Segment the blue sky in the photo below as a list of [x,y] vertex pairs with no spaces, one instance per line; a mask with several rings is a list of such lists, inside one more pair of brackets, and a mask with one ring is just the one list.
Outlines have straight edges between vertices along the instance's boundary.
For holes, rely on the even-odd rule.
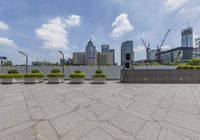
[[145,54],[144,47],[142,47],[141,39],[142,37],[146,40],[151,43],[151,48],[155,49],[157,44],[160,44],[161,40],[168,29],[172,30],[164,46],[164,49],[172,48],[180,46],[180,29],[187,27],[187,21],[194,29],[194,37],[200,36],[200,0],[97,0],[17,0],[0,0],[0,55],[6,56],[15,63],[24,63],[24,59],[18,52],[19,49],[29,54],[30,59],[29,63],[36,60],[43,61],[51,61],[56,62],[61,57],[57,50],[61,50],[65,52],[66,56],[70,57],[73,51],[84,51],[89,38],[91,38],[99,51],[101,44],[110,44],[110,47],[116,49],[116,54],[117,62],[120,62],[120,46],[123,41],[128,40],[134,40],[135,59],[145,59]]

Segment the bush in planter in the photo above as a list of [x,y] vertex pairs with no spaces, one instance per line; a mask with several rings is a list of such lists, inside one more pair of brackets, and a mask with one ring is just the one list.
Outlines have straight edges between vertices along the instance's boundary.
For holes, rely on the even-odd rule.
[[106,74],[104,74],[102,70],[98,70],[94,73],[96,74],[93,74],[93,78],[106,78]]
[[200,66],[195,66],[195,69],[200,69]]
[[22,78],[25,77],[21,74],[0,74],[0,78]]
[[85,78],[85,73],[79,70],[76,70],[76,71],[70,74],[69,77],[72,78]]
[[12,69],[8,71],[8,74],[18,74],[18,71],[14,69]]
[[25,76],[23,77],[28,78],[43,78],[45,75],[42,73],[27,73],[23,75]]
[[40,73],[40,71],[36,69],[34,69],[30,72],[33,73]]
[[51,73],[46,76],[48,77],[62,77],[66,76],[62,73]]
[[61,73],[60,69],[54,69],[50,72],[53,73]]

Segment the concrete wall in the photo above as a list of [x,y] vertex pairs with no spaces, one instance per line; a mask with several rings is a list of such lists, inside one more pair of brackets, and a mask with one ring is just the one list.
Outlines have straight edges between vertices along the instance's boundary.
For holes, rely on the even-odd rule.
[[[66,77],[64,78],[68,79],[70,73],[76,70],[80,70],[85,72],[86,74],[86,79],[92,79],[92,76],[94,73],[98,68],[97,66],[65,66],[65,73]],[[117,79],[119,80],[120,78],[121,66],[101,66],[101,70],[102,70],[106,73],[107,77],[107,79]],[[62,66],[28,66],[28,71],[31,72],[31,70],[36,69],[37,69],[46,74],[46,75],[51,72],[52,69],[58,69],[62,70]],[[0,66],[0,73],[7,73],[8,70],[12,69],[16,69],[20,72],[18,73],[25,73],[25,66]]]
[[175,83],[200,83],[200,70],[196,69],[192,70],[177,70],[173,69],[163,70],[155,69],[153,70],[122,70],[121,73],[121,82],[126,83],[170,83],[168,84]]
[[138,70],[149,69],[175,69],[178,67],[174,66],[135,66],[132,68]]

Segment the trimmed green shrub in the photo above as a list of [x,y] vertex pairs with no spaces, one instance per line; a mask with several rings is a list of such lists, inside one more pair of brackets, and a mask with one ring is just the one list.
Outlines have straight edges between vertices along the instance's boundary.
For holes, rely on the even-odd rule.
[[183,69],[183,66],[177,66],[177,69]]
[[30,72],[33,73],[40,73],[40,71],[36,69],[34,69]]
[[46,76],[48,77],[62,77],[66,76],[62,73],[51,73]]
[[196,67],[192,66],[188,66],[188,69],[194,69]]
[[200,69],[200,66],[195,66],[195,69]]
[[23,75],[21,74],[0,74],[0,78],[23,78]]
[[50,72],[53,73],[61,73],[60,69],[54,69]]
[[82,73],[84,72],[77,70],[79,71],[76,71],[70,74],[69,77],[72,78],[85,78],[85,73]]
[[16,69],[12,69],[8,71],[8,74],[18,74],[18,71]]
[[42,73],[27,73],[23,75],[25,76],[23,77],[28,78],[43,78],[45,75]]
[[77,70],[73,73],[82,73],[82,71],[81,70]]
[[94,73],[96,74],[93,74],[93,78],[106,78],[106,74],[104,74],[102,70],[98,70]]

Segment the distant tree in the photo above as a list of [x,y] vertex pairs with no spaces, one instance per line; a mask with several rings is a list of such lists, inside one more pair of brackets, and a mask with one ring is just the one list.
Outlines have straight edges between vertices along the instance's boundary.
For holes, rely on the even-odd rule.
[[200,66],[200,58],[193,58],[185,63],[188,65],[199,66]]
[[8,61],[6,62],[1,66],[13,66],[13,65],[12,61]]

